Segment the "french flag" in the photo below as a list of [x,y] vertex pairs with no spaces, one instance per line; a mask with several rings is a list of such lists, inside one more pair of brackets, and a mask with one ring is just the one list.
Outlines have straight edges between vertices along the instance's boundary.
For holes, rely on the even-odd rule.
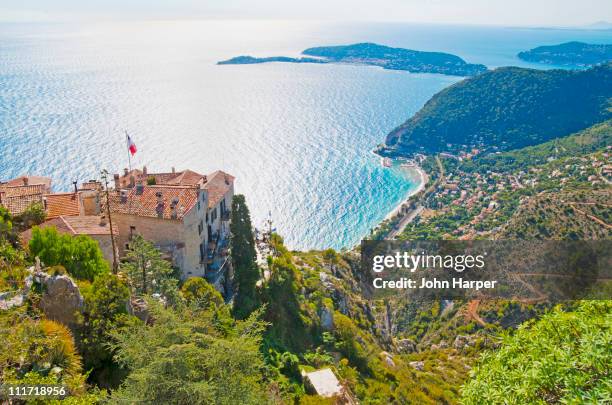
[[130,136],[126,134],[127,135],[127,139],[128,149],[131,155],[134,156],[137,151],[137,149],[136,145],[132,140]]

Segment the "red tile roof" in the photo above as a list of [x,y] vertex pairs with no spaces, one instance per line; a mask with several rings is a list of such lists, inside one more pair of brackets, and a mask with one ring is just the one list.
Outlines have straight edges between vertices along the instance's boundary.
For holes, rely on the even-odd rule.
[[[73,235],[87,235],[91,236],[104,235],[110,235],[110,226],[107,221],[102,225],[100,216],[61,216],[56,218],[48,220],[38,226],[41,228],[54,227],[61,233],[67,233]],[[31,238],[32,234],[32,230],[30,229],[21,233],[21,239],[24,244],[27,244]],[[114,226],[114,233],[117,234],[117,228]]]
[[46,205],[47,218],[50,219],[56,218],[60,216],[75,216],[80,214],[80,210],[79,197],[77,193],[56,193],[52,194],[47,194],[43,197],[46,199]]
[[5,207],[12,215],[19,215],[29,207],[32,203],[42,203],[43,198],[46,188],[44,184],[31,185],[25,186],[9,186],[8,183],[0,184],[0,205]]
[[181,172],[175,177],[171,179],[167,180],[166,184],[171,185],[194,185],[203,184],[206,180],[206,176],[200,174],[196,172],[190,170],[186,170]]
[[155,185],[177,185],[188,186],[202,184],[207,177],[196,172],[189,170],[167,173],[148,173],[145,175],[143,170],[138,169],[134,169],[120,177],[120,186],[124,188],[129,188],[132,176],[135,184],[141,182],[146,185],[149,179],[155,179]]
[[232,186],[235,179],[234,177],[222,171],[218,170],[206,176],[207,181],[204,185],[204,189],[208,191],[209,204],[209,208],[215,207],[223,198]]
[[[112,212],[139,216],[172,219],[172,202],[176,201],[176,219],[182,219],[187,212],[196,205],[200,192],[199,187],[189,186],[161,186],[159,185],[149,186],[143,185],[141,194],[136,187],[118,192],[114,192],[109,195],[110,205]],[[161,193],[162,204],[158,203],[157,193]]]
[[17,186],[40,185],[44,185],[46,188],[46,192],[50,192],[51,184],[51,178],[39,176],[31,176],[26,175],[10,180],[2,185],[9,186]]
[[146,185],[149,178],[154,178],[157,186],[165,185],[184,186],[199,186],[208,191],[209,204],[209,208],[215,207],[223,198],[230,189],[236,177],[219,170],[207,175],[200,174],[191,170],[187,170],[169,173],[149,173],[145,176],[143,170],[138,169],[134,169],[120,177],[120,186],[124,188],[129,188],[131,177],[134,177],[134,183],[141,182]]

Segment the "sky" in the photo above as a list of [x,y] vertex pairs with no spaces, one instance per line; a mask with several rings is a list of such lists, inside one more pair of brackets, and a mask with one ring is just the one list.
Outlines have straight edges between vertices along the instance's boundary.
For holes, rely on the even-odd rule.
[[431,23],[502,25],[523,26],[582,26],[601,21],[612,21],[612,0],[375,0],[0,0],[0,21],[48,21],[79,20],[208,18],[231,19],[287,19],[361,21],[397,21]]

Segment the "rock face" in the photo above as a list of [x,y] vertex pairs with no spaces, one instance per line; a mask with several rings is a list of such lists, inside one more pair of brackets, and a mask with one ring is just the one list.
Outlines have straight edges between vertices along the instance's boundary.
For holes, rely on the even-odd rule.
[[320,313],[321,326],[324,330],[328,331],[332,331],[334,329],[333,312],[329,309],[326,307],[322,307]]
[[473,336],[461,335],[457,335],[453,343],[454,348],[459,350],[464,348],[468,346],[473,346],[475,343],[475,337]]
[[416,344],[413,340],[409,339],[401,339],[396,342],[396,343],[398,350],[402,353],[412,353],[416,351]]
[[409,362],[409,365],[415,369],[419,371],[423,371],[424,367],[424,362],[422,361],[411,361],[413,362]]
[[147,323],[150,321],[150,315],[146,301],[141,298],[131,297],[127,304],[127,309],[130,314],[137,317],[144,322]]
[[380,353],[379,352],[379,357],[384,360],[387,365],[391,367],[395,367],[395,363],[393,360],[393,356],[389,353],[385,351],[384,351]]
[[71,278],[65,275],[50,276],[45,273],[39,273],[34,276],[44,286],[44,291],[39,304],[44,313],[47,318],[61,323],[68,326],[73,326],[76,322],[76,313],[83,309],[84,301],[77,286]]

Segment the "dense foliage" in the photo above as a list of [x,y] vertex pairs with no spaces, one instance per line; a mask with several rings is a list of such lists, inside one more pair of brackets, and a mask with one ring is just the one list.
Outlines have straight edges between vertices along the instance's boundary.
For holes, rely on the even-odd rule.
[[458,56],[440,52],[426,52],[400,48],[394,48],[373,43],[359,43],[350,45],[308,48],[302,52],[306,55],[326,58],[335,62],[361,63],[383,67],[387,69],[402,70],[413,72],[439,73],[462,76],[474,75],[486,71],[485,65],[467,63]]
[[612,304],[608,301],[588,301],[582,303],[575,312],[565,312],[558,308],[544,316],[539,320],[525,323],[513,334],[507,334],[500,349],[483,355],[479,365],[472,373],[472,377],[463,389],[463,403],[468,404],[497,403],[519,404],[570,403],[610,403],[612,399],[610,368],[612,361],[612,335],[610,329],[612,322]]
[[241,319],[246,317],[255,309],[258,304],[256,293],[255,286],[259,277],[259,271],[256,261],[256,254],[254,237],[249,210],[243,195],[234,195],[232,202],[230,233],[230,246],[236,291],[236,295],[234,301],[234,312],[237,317]]
[[468,147],[489,148],[496,147],[502,150],[509,150],[540,143],[576,132],[611,117],[609,107],[612,94],[612,62],[583,71],[568,71],[556,70],[544,71],[512,67],[501,68],[470,78],[444,89],[429,100],[417,114],[387,136],[387,148],[381,152],[389,154],[407,154],[422,150],[427,152],[454,151]]
[[466,161],[461,164],[461,169],[467,172],[475,172],[484,173],[488,171],[501,172],[511,172],[526,171],[538,165],[544,165],[552,159],[559,159],[569,157],[575,157],[595,152],[604,148],[608,145],[612,145],[612,121],[608,120],[571,135],[549,141],[536,145],[501,153],[493,153],[480,156],[470,161]]
[[129,244],[129,248],[126,253],[124,262],[120,266],[121,271],[126,273],[130,281],[130,287],[135,295],[158,294],[170,299],[174,298],[172,292],[176,290],[177,280],[172,278],[173,272],[171,264],[163,258],[161,252],[150,242],[146,240],[139,235],[135,235]]
[[257,404],[266,402],[262,385],[262,374],[263,362],[259,349],[261,334],[265,325],[258,320],[258,312],[242,322],[238,322],[229,330],[218,330],[210,312],[206,310],[190,308],[164,308],[153,301],[149,301],[149,308],[155,321],[151,324],[137,324],[121,332],[114,332],[116,357],[120,364],[130,371],[122,386],[112,394],[111,403],[213,404],[235,404],[238,399],[241,404]]
[[526,61],[543,63],[557,65],[580,66],[587,66],[607,62],[612,60],[612,44],[589,44],[581,42],[573,41],[555,45],[537,47],[528,51],[519,52],[518,57]]
[[117,366],[113,359],[113,352],[109,346],[113,341],[109,333],[120,330],[128,325],[138,321],[133,316],[129,315],[127,305],[129,298],[129,290],[126,284],[117,276],[110,274],[106,274],[97,277],[91,286],[82,285],[81,289],[85,303],[79,322],[76,333],[77,346],[83,357],[85,369],[91,370],[90,379],[96,382],[101,387],[112,387],[117,385],[124,373]]
[[34,227],[32,231],[32,237],[29,243],[30,254],[34,257],[38,257],[45,265],[50,266],[60,265],[64,267],[70,275],[78,279],[93,281],[95,277],[109,272],[109,268],[108,264],[104,259],[101,251],[96,241],[86,236],[73,236],[66,234],[61,234],[53,227],[42,228]]

